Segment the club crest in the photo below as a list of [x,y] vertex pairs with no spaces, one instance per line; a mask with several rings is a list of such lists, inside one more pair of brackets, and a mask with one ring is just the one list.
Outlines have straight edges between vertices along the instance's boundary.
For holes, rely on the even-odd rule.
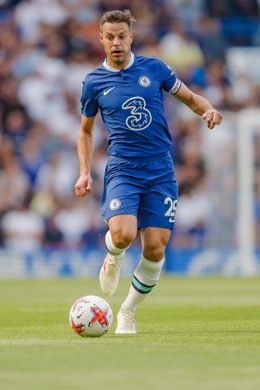
[[138,81],[141,86],[144,87],[149,87],[151,84],[151,80],[146,76],[141,76]]

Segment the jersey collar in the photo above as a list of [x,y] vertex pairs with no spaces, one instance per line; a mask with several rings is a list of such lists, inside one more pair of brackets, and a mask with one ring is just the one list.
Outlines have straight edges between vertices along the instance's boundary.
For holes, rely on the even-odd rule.
[[107,64],[107,59],[104,60],[103,65],[106,69],[112,72],[120,72],[121,70],[125,70],[129,68],[133,65],[135,56],[134,55],[131,51],[130,56],[130,60],[126,67],[120,70],[112,67]]

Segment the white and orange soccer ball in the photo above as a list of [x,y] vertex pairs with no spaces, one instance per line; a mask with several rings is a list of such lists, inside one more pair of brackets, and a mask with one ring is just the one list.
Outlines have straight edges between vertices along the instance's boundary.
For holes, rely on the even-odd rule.
[[73,304],[70,310],[69,318],[70,324],[73,330],[79,335],[83,337],[99,337],[107,333],[111,326],[113,321],[113,314],[112,310],[110,306],[106,300],[100,297],[92,295],[87,295],[89,296],[84,296],[76,300]]

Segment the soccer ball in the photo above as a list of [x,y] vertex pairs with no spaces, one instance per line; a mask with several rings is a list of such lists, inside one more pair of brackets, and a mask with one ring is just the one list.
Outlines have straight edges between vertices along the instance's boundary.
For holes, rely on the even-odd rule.
[[73,330],[79,335],[83,337],[98,337],[104,335],[108,331],[112,324],[113,319],[113,315],[112,310],[110,306],[107,301],[102,298],[97,296],[90,295],[88,296],[84,296],[75,301],[72,306],[70,310],[69,318],[70,324]]

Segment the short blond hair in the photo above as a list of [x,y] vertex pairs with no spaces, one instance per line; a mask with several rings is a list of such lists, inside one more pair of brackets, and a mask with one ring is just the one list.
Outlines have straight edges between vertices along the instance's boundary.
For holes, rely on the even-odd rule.
[[133,27],[133,23],[135,22],[135,18],[132,16],[130,11],[126,9],[122,11],[118,10],[108,11],[104,13],[100,20],[100,30],[102,30],[102,26],[106,23],[126,23],[131,31],[132,31]]

